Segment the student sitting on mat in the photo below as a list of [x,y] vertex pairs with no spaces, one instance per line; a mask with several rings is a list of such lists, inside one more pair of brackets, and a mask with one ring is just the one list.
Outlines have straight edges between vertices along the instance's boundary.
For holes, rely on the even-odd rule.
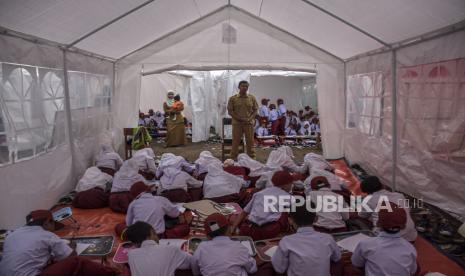
[[122,233],[124,238],[125,228],[139,221],[147,222],[152,226],[159,237],[166,238],[182,238],[188,235],[189,231],[189,226],[185,223],[184,218],[176,206],[164,197],[154,196],[150,193],[150,187],[141,182],[139,182],[132,186],[130,191],[131,195],[134,199],[129,206],[126,216],[125,223],[116,225],[115,231],[120,237]]
[[285,136],[296,136],[297,134],[296,130],[296,126],[293,124],[288,124],[290,125],[286,128],[285,132]]
[[256,135],[259,137],[268,136],[269,134],[267,126],[266,120],[262,120],[260,126],[261,127],[258,127],[256,131]]
[[[307,210],[306,205],[301,206],[296,206],[295,212],[290,212],[289,217],[290,222],[298,231],[294,234],[283,237],[279,244],[277,249],[272,258],[271,262],[275,271],[279,273],[285,273],[289,276],[322,275],[330,275],[330,270],[331,262],[338,262],[341,258],[341,252],[334,239],[331,235],[315,231],[312,226],[315,219],[316,214]],[[316,207],[312,204],[313,209]]]
[[199,154],[199,158],[194,162],[195,167],[194,176],[199,180],[204,180],[206,175],[208,171],[208,166],[213,163],[221,165],[222,163],[218,158],[214,157],[210,151],[203,151]]
[[112,186],[109,201],[110,210],[111,209],[116,212],[122,213],[126,213],[127,208],[132,200],[129,191],[131,187],[134,183],[141,182],[145,183],[145,178],[138,173],[139,167],[136,160],[130,159],[124,162],[121,168],[115,175]]
[[176,270],[181,270],[190,269],[190,265],[192,256],[179,248],[172,246],[159,244],[159,238],[151,225],[145,222],[139,221],[127,228],[125,235],[127,239],[138,247],[128,252],[128,262],[132,276],[147,276],[145,275],[158,276],[175,275]]
[[247,275],[257,271],[257,266],[254,258],[250,256],[247,248],[238,241],[233,241],[227,236],[228,230],[228,219],[220,213],[216,213],[209,216],[205,219],[204,228],[209,240],[200,243],[193,255],[192,262],[192,273],[195,275],[211,276],[226,275]]
[[288,146],[282,146],[277,149],[272,151],[269,155],[266,164],[267,167],[276,170],[287,170],[296,173],[305,174],[308,170],[308,166],[305,164],[301,166],[297,166],[293,160],[294,156],[292,149]]
[[[361,181],[361,191],[371,196],[371,198],[367,203],[371,210],[375,210],[378,204],[380,197],[387,197],[388,201],[393,203],[405,209],[406,215],[406,225],[400,231],[400,236],[404,238],[410,242],[414,242],[417,237],[417,232],[413,221],[410,215],[410,210],[408,206],[403,207],[406,203],[405,197],[401,194],[396,192],[392,192],[385,190],[383,186],[378,177],[374,176],[370,176]],[[359,216],[366,219],[370,220],[374,227],[374,231],[380,230],[377,228],[378,214],[377,212],[365,212],[361,211],[363,212],[359,212]]]
[[250,180],[249,173],[250,175],[250,169],[248,168],[235,163],[233,159],[226,159],[223,164],[223,169],[224,171],[233,175],[239,176],[243,178],[245,181]]
[[313,169],[328,170],[326,171],[334,172],[335,168],[321,155],[314,153],[309,153],[304,156],[304,162],[307,166],[309,170],[309,171]]
[[194,169],[192,165],[187,162],[185,158],[181,156],[177,156],[171,153],[166,153],[162,154],[156,174],[157,179],[161,178],[161,177],[166,169],[170,168],[174,168],[180,170],[182,170],[188,173],[193,173]]
[[379,218],[377,221],[377,225],[381,230],[377,237],[373,237],[366,240],[361,241],[356,247],[351,258],[352,263],[355,267],[364,268],[365,275],[368,276],[414,275],[417,270],[417,253],[413,245],[401,237],[401,232],[406,226],[408,220],[408,216],[406,210],[390,202],[390,210],[384,208],[379,211]]
[[157,191],[157,195],[160,195],[166,197],[173,202],[189,202],[194,199],[192,199],[188,192],[188,189],[193,188],[202,188],[203,182],[196,179],[190,175],[186,172],[182,170],[172,167],[164,170],[164,172],[160,179],[160,184]]
[[148,180],[152,180],[155,176],[157,170],[154,158],[155,158],[155,155],[152,148],[146,148],[138,150],[133,156],[132,159],[136,160],[137,163],[139,167],[139,173],[143,176]]
[[209,199],[218,203],[239,202],[241,189],[246,183],[246,182],[243,178],[229,173],[224,171],[222,164],[213,163],[208,166],[208,172],[204,180],[203,185],[203,194],[205,199]]
[[[77,208],[88,209],[103,208],[108,206],[109,196],[109,188],[112,182],[113,177],[103,172],[97,167],[89,167],[85,172],[82,178],[81,178],[76,186],[75,190],[77,193],[73,200],[72,205]],[[108,190],[106,189],[108,184]]]
[[[315,230],[320,232],[331,233],[343,232],[348,231],[346,226],[345,221],[349,219],[349,212],[340,212],[336,210],[332,211],[327,211],[321,210],[316,213],[317,219],[314,225]],[[335,193],[331,191],[329,181],[323,176],[314,177],[311,181],[311,191],[307,192],[307,196],[311,201],[312,203],[317,204],[319,198],[319,202],[324,202],[323,198],[326,197],[338,198],[342,196]],[[347,205],[343,206],[347,208]]]
[[271,181],[274,186],[266,188],[254,194],[253,195],[251,200],[244,208],[242,213],[238,217],[231,228],[233,234],[239,226],[239,233],[243,236],[249,236],[255,240],[259,240],[273,238],[288,230],[287,213],[283,213],[279,212],[279,207],[277,203],[272,205],[275,209],[265,210],[265,197],[272,197],[279,201],[279,196],[284,196],[289,198],[289,192],[291,191],[293,179],[289,173],[284,171],[278,171],[273,174]]
[[95,158],[95,166],[99,168],[101,171],[106,173],[112,176],[113,177],[116,171],[118,171],[121,166],[122,166],[123,162],[122,158],[116,153],[110,145],[102,144],[101,149],[99,153]]
[[[2,258],[0,262],[0,275],[39,275],[46,276],[50,275],[70,276],[100,275],[104,276],[109,275],[117,275],[116,272],[99,264],[84,258],[75,256],[74,250],[69,246],[67,242],[53,233],[59,224],[53,221],[53,217],[51,212],[47,210],[37,210],[32,212],[26,217],[27,225],[17,229],[7,236],[3,248]],[[47,264],[52,261],[50,265]]]

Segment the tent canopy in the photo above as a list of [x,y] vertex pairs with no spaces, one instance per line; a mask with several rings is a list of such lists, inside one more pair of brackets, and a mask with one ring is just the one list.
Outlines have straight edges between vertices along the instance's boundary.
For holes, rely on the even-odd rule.
[[10,1],[4,0],[0,2],[0,26],[15,31],[71,46],[114,59],[119,59],[172,32],[219,11],[228,6],[232,6],[245,11],[330,53],[340,58],[344,59],[443,28],[464,20],[465,16],[465,2],[461,0],[445,0],[441,1],[431,0],[394,0],[390,1],[378,0],[371,1],[351,0],[342,1],[332,0],[209,0],[154,0],[148,1],[140,0],[124,1],[102,0],[63,1],[55,0],[42,1],[26,0]]
[[[135,0],[0,0],[0,112],[3,121],[0,127],[0,137],[6,135],[9,153],[5,160],[1,159],[0,227],[7,228],[23,225],[23,218],[31,209],[48,208],[61,196],[72,189],[87,167],[91,165],[102,140],[121,146],[122,129],[136,125],[140,98],[140,88],[142,76],[176,70],[239,70],[225,73],[224,78],[215,84],[212,79],[196,77],[181,80],[191,89],[193,114],[207,131],[209,126],[208,118],[225,116],[224,106],[228,97],[235,92],[238,80],[251,78],[240,70],[280,70],[316,73],[323,151],[326,158],[346,158],[352,163],[356,162],[398,189],[452,212],[465,214],[465,176],[463,172],[465,161],[465,89],[465,1],[460,0]],[[212,114],[211,104],[217,104],[218,114]]]

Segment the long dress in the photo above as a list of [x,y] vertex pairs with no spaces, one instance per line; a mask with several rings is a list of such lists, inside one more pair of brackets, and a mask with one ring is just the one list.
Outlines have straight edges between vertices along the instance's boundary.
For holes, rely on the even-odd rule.
[[[184,118],[181,112],[184,108],[183,109],[183,105],[175,111],[172,107],[169,107],[166,101],[163,106],[164,111],[167,116],[166,121],[167,128],[166,145],[168,147],[182,145],[186,145],[186,139],[184,122]],[[175,120],[172,119],[176,116]]]

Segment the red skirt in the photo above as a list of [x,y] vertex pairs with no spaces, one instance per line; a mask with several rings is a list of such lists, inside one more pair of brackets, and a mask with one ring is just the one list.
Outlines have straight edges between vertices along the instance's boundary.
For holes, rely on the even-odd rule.
[[267,223],[263,225],[259,226],[247,220],[246,222],[242,223],[239,229],[241,236],[250,236],[254,240],[258,240],[269,239],[277,237],[281,232],[287,232],[289,227],[287,219],[288,217],[287,213],[283,213],[278,221]]
[[43,270],[39,275],[42,276],[113,276],[120,275],[117,271],[111,268],[101,265],[101,264],[82,257],[76,256],[71,256],[63,260],[50,265]]
[[191,201],[191,197],[188,192],[183,189],[174,189],[170,190],[166,190],[161,193],[161,196],[165,197],[171,201],[172,202],[189,202]]
[[272,121],[271,126],[271,131],[272,135],[276,135],[280,134],[279,128],[280,126],[280,120],[278,119],[279,120]]
[[109,199],[109,206],[112,211],[119,213],[126,213],[129,205],[131,203],[133,199],[129,192],[114,192],[116,193],[111,193]]
[[84,209],[94,209],[107,207],[109,203],[109,193],[104,192],[101,188],[93,188],[79,193],[75,197],[72,203],[73,207]]

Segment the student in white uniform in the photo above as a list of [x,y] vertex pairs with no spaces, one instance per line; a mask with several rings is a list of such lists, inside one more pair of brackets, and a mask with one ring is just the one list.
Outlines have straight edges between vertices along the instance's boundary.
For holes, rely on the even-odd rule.
[[270,115],[270,110],[268,106],[269,99],[262,99],[261,102],[262,105],[261,106],[259,109],[258,114],[260,118],[260,120],[264,120],[262,119],[268,120],[268,119]]
[[[34,210],[26,217],[27,225],[17,229],[7,236],[3,248],[2,258],[0,262],[0,275],[11,276],[29,276],[42,274],[45,275],[74,275],[78,276],[95,275],[108,276],[113,275],[117,275],[116,271],[105,267],[99,264],[75,255],[76,254],[66,241],[62,239],[52,232],[56,230],[61,225],[53,221],[53,217],[51,212],[47,210]],[[48,265],[49,261],[55,261],[55,263]]]
[[408,217],[406,210],[392,203],[390,205],[391,210],[382,208],[379,212],[379,218],[376,225],[382,230],[377,237],[370,238],[359,243],[355,249],[351,258],[352,264],[356,267],[364,269],[366,276],[380,276],[403,275],[414,275],[417,270],[417,253],[413,245],[401,237],[401,230],[405,228],[407,223]]
[[216,213],[209,216],[205,219],[204,228],[209,240],[200,243],[193,255],[192,262],[192,273],[195,275],[211,276],[226,275],[231,275],[246,276],[257,271],[257,266],[254,258],[250,256],[247,248],[238,241],[231,240],[227,235],[229,226],[227,218],[223,214]]
[[288,128],[285,131],[285,136],[296,136],[297,134],[296,130],[296,126],[294,124],[290,124]]
[[[400,236],[404,238],[410,242],[414,242],[417,237],[417,232],[413,221],[410,215],[410,210],[408,206],[405,206],[407,202],[405,198],[402,194],[395,192],[390,192],[384,189],[383,186],[378,177],[374,176],[370,176],[361,181],[361,191],[371,196],[371,200],[368,200],[367,205],[373,210],[377,209],[376,208],[381,197],[386,197],[388,201],[393,203],[405,209],[407,219],[405,227],[400,230]],[[372,223],[374,227],[373,229],[376,233],[379,229],[377,226],[378,217],[378,213],[375,211],[373,212],[359,212],[359,216],[363,218],[369,219]]]
[[159,244],[159,238],[151,225],[145,222],[139,221],[128,227],[126,231],[126,238],[138,247],[128,252],[128,261],[131,273],[131,276],[144,276],[148,275],[155,276],[170,276],[175,275],[175,270],[183,270],[190,269],[191,255],[177,247],[173,246]]
[[289,216],[290,223],[297,229],[297,233],[284,237],[279,243],[278,247],[271,260],[274,270],[279,273],[287,273],[288,276],[304,276],[308,275],[325,276],[330,275],[330,270],[331,262],[338,262],[341,258],[341,252],[334,239],[331,235],[315,231],[312,226],[315,219],[315,213],[307,210],[305,205],[296,207],[295,212],[291,212]]
[[115,152],[111,146],[106,144],[102,144],[101,149],[99,153],[95,158],[95,166],[99,168],[101,171],[106,173],[112,176],[113,177],[116,171],[118,171],[121,166],[122,166],[123,162],[122,158]]
[[265,119],[264,121],[262,121],[260,126],[256,131],[256,135],[259,137],[268,136],[269,134],[269,133]]
[[157,170],[154,158],[155,158],[155,155],[152,148],[146,148],[138,150],[133,156],[132,159],[134,159],[137,163],[139,167],[139,174],[140,172],[146,179],[150,180],[154,178]]
[[[271,181],[273,186],[264,189],[259,192],[255,193],[249,203],[244,207],[243,211],[232,225],[232,233],[234,233],[238,227],[240,235],[245,236],[249,236],[255,240],[259,240],[273,238],[277,236],[282,232],[287,230],[288,226],[287,217],[287,213],[280,212],[279,207],[277,204],[280,196],[284,196],[289,199],[289,192],[291,191],[293,179],[289,173],[285,171],[278,171],[273,174]],[[269,197],[273,197],[277,199],[276,204],[272,204],[276,210],[265,210],[265,198]]]
[[194,162],[195,168],[194,174],[199,180],[203,180],[205,177],[205,175],[208,171],[208,166],[213,163],[214,163],[220,166],[222,165],[222,163],[218,158],[214,157],[210,151],[202,151],[200,154],[198,159]]
[[236,176],[225,171],[224,170],[221,164],[212,163],[208,167],[208,172],[204,180],[203,187],[203,192],[204,198],[213,200],[218,203],[236,202],[239,198],[239,193],[241,189],[246,183],[243,177]]
[[269,122],[271,122],[271,131],[272,135],[278,135],[280,121],[278,112],[276,108],[276,105],[272,104],[270,104],[270,109]]
[[[345,221],[349,219],[349,213],[335,210],[336,211],[327,211],[321,210],[316,213],[317,217],[317,220],[314,224],[315,229],[320,232],[329,233],[333,233],[349,231],[346,226]],[[311,190],[307,194],[308,198],[316,205],[318,201],[324,202],[323,198],[326,197],[338,198],[339,200],[343,201],[342,196],[335,193],[331,191],[329,181],[323,176],[314,177],[311,181]],[[348,207],[346,203],[344,207]]]
[[160,184],[157,190],[157,194],[165,196],[169,199],[174,202],[186,202],[190,201],[190,197],[187,193],[189,188],[202,188],[203,182],[196,179],[184,171],[174,168],[166,168],[164,172],[160,179]]

